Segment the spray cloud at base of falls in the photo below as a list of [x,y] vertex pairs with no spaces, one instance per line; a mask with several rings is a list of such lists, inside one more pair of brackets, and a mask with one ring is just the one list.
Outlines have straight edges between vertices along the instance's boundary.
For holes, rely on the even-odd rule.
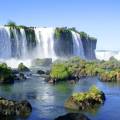
[[[86,55],[85,51],[86,51],[85,45],[89,46],[88,42],[85,42],[81,39],[80,34],[72,30],[64,29],[63,30],[60,28],[62,32],[58,33],[60,38],[58,39],[55,38],[55,36],[56,28],[48,28],[20,27],[14,27],[4,26],[0,26],[0,61],[5,61],[12,66],[12,61],[18,61],[14,66],[13,64],[14,68],[20,61],[25,63],[26,65],[26,61],[31,61],[32,59],[39,58],[51,58],[54,60],[58,58],[64,58],[72,56],[79,56],[84,59],[85,57],[86,59]],[[30,65],[29,63],[28,67]]]

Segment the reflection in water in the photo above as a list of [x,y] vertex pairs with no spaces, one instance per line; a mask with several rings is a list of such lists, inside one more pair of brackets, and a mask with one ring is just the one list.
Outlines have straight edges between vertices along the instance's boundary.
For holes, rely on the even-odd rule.
[[11,90],[11,85],[5,84],[7,85],[1,85],[0,90],[1,91],[7,92],[11,92],[12,88]]
[[[117,94],[120,93],[120,83],[104,83],[100,82],[97,78],[93,77],[94,78],[87,78],[81,79],[78,83],[74,84],[70,84],[65,82],[59,82],[61,83],[55,85],[51,85],[45,82],[44,81],[42,78],[36,76],[32,76],[32,79],[30,79],[11,85],[1,85],[0,88],[0,96],[11,99],[22,100],[26,99],[32,104],[33,110],[31,116],[26,120],[53,120],[54,118],[66,113],[70,111],[64,108],[64,103],[67,98],[74,92],[79,92],[88,90],[90,86],[94,85],[94,84],[98,87],[103,91],[105,92],[106,96],[106,100],[104,105],[98,106],[92,109],[90,109],[86,111],[81,111],[79,112],[83,112],[86,114],[93,120],[105,120],[107,116],[108,120],[113,120],[113,118],[117,120],[120,118],[119,112],[120,108],[120,104],[119,103],[120,99],[120,95]],[[115,115],[113,114],[116,113]]]

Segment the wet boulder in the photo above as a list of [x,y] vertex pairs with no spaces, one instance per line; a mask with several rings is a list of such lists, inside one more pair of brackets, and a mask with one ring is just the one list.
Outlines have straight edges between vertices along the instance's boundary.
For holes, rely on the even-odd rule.
[[18,66],[18,71],[22,72],[26,72],[30,71],[28,67],[27,67],[22,63],[21,62]]
[[55,119],[56,120],[90,120],[88,117],[83,114],[79,113],[68,113],[68,114],[61,116]]
[[104,103],[105,99],[105,94],[95,86],[93,86],[88,90],[90,91],[85,92],[75,93],[71,96],[65,101],[65,107],[69,109],[80,110],[86,110],[90,108],[92,108],[96,105],[99,105]]
[[11,68],[6,65],[8,64],[3,63],[1,64],[0,65],[0,84],[11,83],[15,82],[14,81],[13,79],[14,77],[12,73],[12,69]]
[[45,74],[45,71],[41,70],[37,70],[37,74],[41,74],[39,75],[44,74]]
[[42,59],[36,58],[38,59],[34,59],[32,62],[32,66],[42,66],[46,67],[47,66],[51,66],[52,62],[52,59],[50,58],[46,58]]
[[0,97],[0,116],[4,116],[5,117],[10,116],[14,116],[15,117],[16,116],[21,117],[25,118],[23,117],[28,117],[32,111],[32,109],[31,104],[27,101],[21,101],[19,102],[5,99],[5,98]]

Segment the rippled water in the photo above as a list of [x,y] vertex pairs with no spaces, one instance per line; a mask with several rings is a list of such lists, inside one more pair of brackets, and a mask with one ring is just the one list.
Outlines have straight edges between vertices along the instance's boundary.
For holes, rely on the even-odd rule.
[[89,116],[92,120],[119,120],[120,116],[120,84],[116,83],[104,83],[100,82],[97,78],[91,78],[81,79],[77,84],[73,85],[63,82],[56,85],[51,85],[47,83],[41,78],[37,76],[31,76],[33,77],[25,81],[14,83],[16,84],[10,85],[1,85],[0,88],[0,96],[5,97],[10,99],[21,100],[27,99],[32,105],[33,109],[31,116],[28,118],[26,119],[31,120],[53,120],[54,118],[64,114],[68,112],[69,111],[64,108],[64,101],[74,92],[82,91],[86,91],[90,86],[94,84],[98,86],[100,89],[104,91],[106,95],[106,99],[105,104],[99,107],[99,109],[89,111],[84,113]]

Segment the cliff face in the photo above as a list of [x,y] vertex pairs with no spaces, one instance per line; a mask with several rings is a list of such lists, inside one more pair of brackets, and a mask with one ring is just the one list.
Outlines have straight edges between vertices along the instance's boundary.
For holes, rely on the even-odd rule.
[[71,31],[66,28],[56,28],[54,34],[54,49],[57,56],[62,57],[68,57],[72,55],[73,55],[73,39]]
[[91,60],[96,59],[95,52],[97,41],[97,39],[93,37],[91,37],[84,32],[81,32],[79,33],[81,38],[84,50],[84,54],[86,59]]
[[34,57],[37,58],[58,58],[62,57],[63,58],[65,57],[78,56],[82,58],[89,59],[91,60],[96,58],[95,56],[95,52],[97,40],[96,39],[91,37],[85,33],[83,32],[78,32],[77,30],[70,28],[65,28],[67,27],[61,28],[36,28],[32,27],[18,26],[13,25],[11,26],[4,26],[0,27],[0,52],[0,58],[23,58],[27,59],[29,58],[33,59]]
[[96,59],[95,53],[97,41],[95,40],[85,39],[81,39],[83,44],[84,52],[85,58],[91,60]]

